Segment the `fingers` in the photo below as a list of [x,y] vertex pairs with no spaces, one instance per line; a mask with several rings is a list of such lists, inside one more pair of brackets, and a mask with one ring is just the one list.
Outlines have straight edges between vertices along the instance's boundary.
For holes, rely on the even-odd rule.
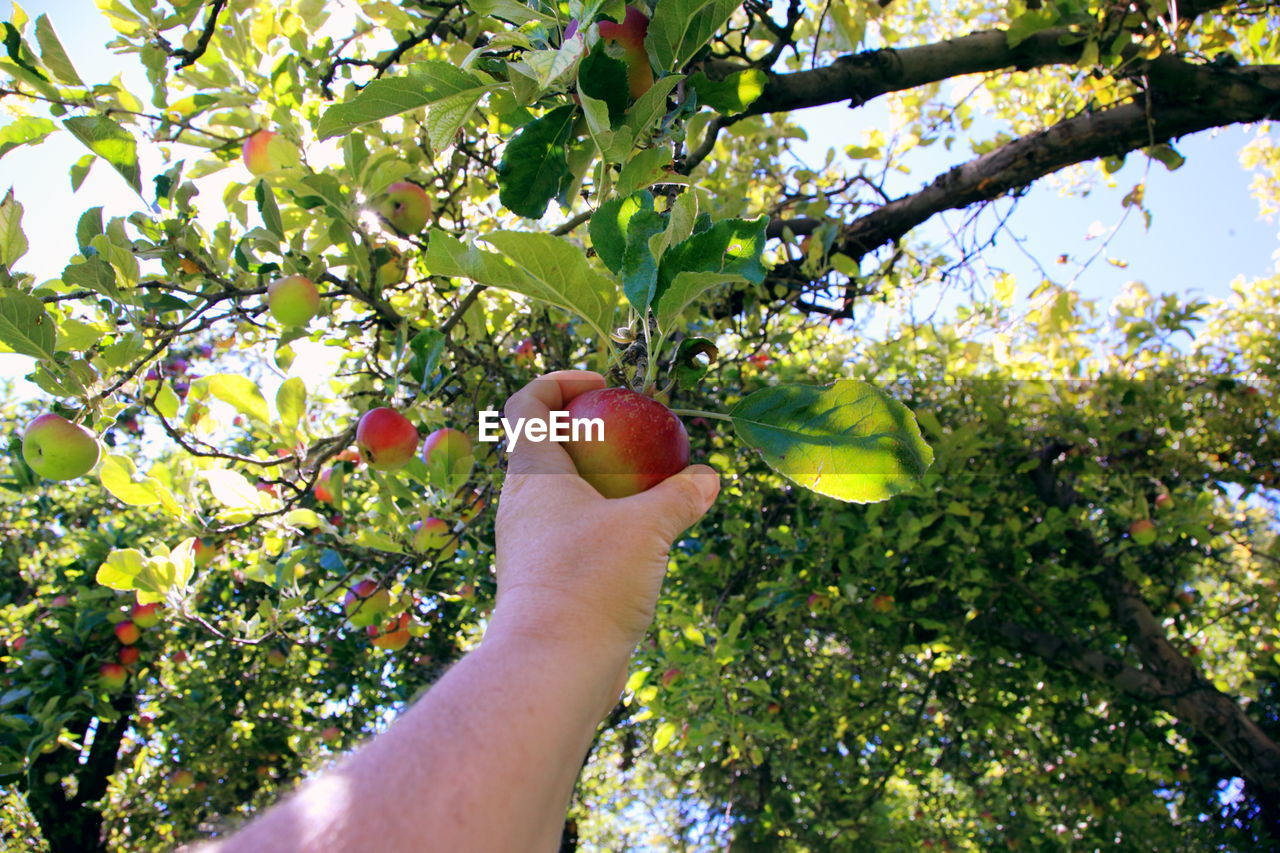
[[[514,424],[518,419],[548,421],[551,412],[563,410],[573,398],[587,391],[605,387],[605,378],[598,373],[576,370],[567,370],[550,373],[533,380],[509,398],[504,408],[504,416]],[[555,442],[518,440],[508,457],[508,474],[523,475],[539,473],[578,474],[567,452]]]
[[624,500],[633,504],[636,518],[649,518],[666,537],[669,542],[674,540],[684,531],[700,520],[710,507],[719,493],[720,485],[719,476],[715,470],[705,465],[693,465],[644,492]]

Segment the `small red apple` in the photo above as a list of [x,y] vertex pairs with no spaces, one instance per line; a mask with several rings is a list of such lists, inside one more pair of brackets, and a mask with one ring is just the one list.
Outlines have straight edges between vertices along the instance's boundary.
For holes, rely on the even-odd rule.
[[295,147],[279,133],[263,130],[255,133],[246,139],[242,145],[242,158],[247,169],[255,176],[260,176],[284,167],[295,164],[298,160],[298,153]]
[[665,671],[661,677],[661,683],[663,687],[669,687],[681,676],[682,672],[679,668],[672,667]]
[[1143,546],[1148,546],[1154,543],[1157,538],[1157,534],[1156,527],[1153,522],[1148,519],[1140,519],[1132,523],[1129,528],[1129,533],[1134,542]]
[[323,469],[317,479],[314,488],[314,494],[317,501],[329,504],[335,503],[341,486],[341,478],[340,474],[335,482],[335,469],[331,466]]
[[114,631],[120,643],[126,645],[131,645],[137,642],[140,637],[141,632],[136,624],[128,620],[115,624]]
[[120,663],[107,663],[102,665],[99,670],[99,676],[100,682],[105,689],[111,692],[119,691],[124,685],[128,676],[127,670]]
[[642,492],[684,469],[689,463],[690,445],[684,426],[667,407],[652,399],[625,388],[614,387],[589,391],[572,399],[566,408],[571,419],[599,419],[603,424],[603,440],[585,440],[588,436],[562,444],[581,476],[607,498],[622,498]]
[[403,649],[408,643],[411,637],[408,629],[410,618],[409,613],[402,613],[399,617],[385,624],[381,631],[372,625],[367,628],[367,632],[374,646],[390,651],[397,651]]
[[187,661],[189,656],[185,650],[178,650],[169,657],[171,661],[176,664],[181,664]]
[[390,185],[377,207],[380,214],[401,234],[412,235],[420,233],[425,226],[431,214],[433,206],[431,196],[420,186],[408,181],[399,181]]
[[1157,511],[1165,511],[1173,508],[1174,504],[1174,498],[1168,493],[1161,493],[1154,499],[1154,506]]
[[320,736],[323,741],[327,743],[335,743],[341,738],[341,730],[335,726],[328,726],[320,731]]
[[515,363],[519,366],[526,367],[533,367],[536,361],[536,353],[534,342],[530,339],[526,339],[515,347],[513,351]]
[[140,656],[140,650],[135,646],[130,645],[121,647],[118,652],[118,659],[119,663],[125,666],[130,666],[137,662]]
[[344,610],[351,624],[356,627],[363,627],[373,625],[380,614],[391,606],[391,598],[389,592],[372,579],[365,579],[354,585],[347,593],[344,600]]
[[411,460],[417,451],[419,438],[417,430],[409,420],[393,409],[381,407],[369,411],[359,420],[356,433],[356,442],[364,461],[372,468],[379,471],[392,471],[401,468]]
[[203,567],[209,564],[216,554],[218,550],[216,545],[201,538],[196,538],[193,547],[194,562],[197,567]]
[[430,433],[423,444],[422,457],[428,469],[429,478],[434,486],[447,489],[461,486],[470,470],[473,463],[471,440],[464,432],[450,428],[441,428]]
[[891,595],[883,594],[874,596],[870,602],[871,609],[880,613],[888,613],[893,611],[894,607],[894,597]]

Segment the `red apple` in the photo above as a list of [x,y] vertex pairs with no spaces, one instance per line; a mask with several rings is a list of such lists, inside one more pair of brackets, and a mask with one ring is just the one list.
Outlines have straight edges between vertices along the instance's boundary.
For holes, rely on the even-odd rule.
[[408,643],[411,637],[408,627],[410,620],[409,613],[402,613],[398,618],[384,625],[381,632],[374,626],[368,626],[367,631],[374,646],[390,651],[397,651],[403,649]]
[[127,670],[120,663],[106,663],[99,668],[99,677],[101,685],[110,692],[115,692],[123,688],[128,676]]
[[600,419],[603,423],[603,441],[584,440],[595,437],[589,429],[576,441],[565,442],[563,446],[573,460],[579,474],[607,498],[619,498],[641,493],[688,466],[690,450],[688,436],[681,421],[661,403],[625,388],[607,388],[586,392],[572,399],[566,408],[571,419]]
[[1138,544],[1144,546],[1148,546],[1152,544],[1156,541],[1157,535],[1156,527],[1153,522],[1148,519],[1140,519],[1132,523],[1129,528],[1130,537]]
[[359,582],[349,590],[344,599],[344,610],[352,626],[361,627],[373,625],[377,620],[378,616],[392,604],[389,592],[372,579],[366,579]]
[[328,726],[323,729],[319,733],[322,740],[327,743],[332,743],[336,742],[340,739],[341,735],[340,729],[335,726]]
[[242,158],[247,169],[255,176],[260,176],[288,166],[295,165],[298,161],[298,150],[283,136],[275,132],[262,130],[255,133],[242,143]]
[[678,668],[672,667],[665,671],[661,677],[661,683],[663,687],[668,687],[678,679],[683,672]]
[[653,70],[644,45],[649,19],[645,13],[634,7],[628,6],[622,24],[604,20],[598,25],[600,36],[605,42],[620,45],[627,68],[630,95],[632,99],[638,98],[649,90],[654,84]]
[[99,458],[99,445],[93,433],[57,414],[47,413],[34,419],[26,428],[22,443],[22,450],[25,461],[37,474],[48,479],[62,481],[78,478],[92,470]]
[[1168,493],[1162,493],[1157,495],[1154,501],[1154,506],[1157,511],[1165,511],[1173,508],[1174,504],[1174,498]]
[[176,664],[182,664],[188,660],[188,653],[184,650],[179,650],[171,655],[170,660]]
[[19,636],[11,644],[13,652],[17,653],[21,651],[27,642],[27,637],[23,636]]
[[[207,565],[214,557],[218,550],[217,546],[201,538],[196,538],[193,547],[194,564],[198,567],[202,567]],[[145,625],[141,627],[149,627]]]
[[267,300],[270,312],[277,321],[286,326],[305,326],[316,314],[320,305],[319,293],[314,283],[309,279],[300,275],[292,275],[274,281],[268,288]]
[[119,663],[125,666],[130,666],[137,662],[140,656],[140,650],[135,646],[130,645],[121,647],[117,655]]
[[409,181],[400,181],[390,185],[378,206],[379,213],[401,234],[412,235],[420,233],[425,226],[431,214],[433,206],[431,198],[423,188]]
[[417,430],[409,420],[393,409],[381,407],[367,412],[361,419],[357,427],[356,442],[364,461],[372,468],[379,471],[392,471],[401,468],[411,460],[417,451],[419,438]]
[[314,494],[317,501],[329,504],[334,504],[341,489],[341,478],[340,474],[335,480],[335,469],[330,465],[322,470],[314,487]]
[[119,642],[125,645],[131,645],[137,642],[140,637],[141,632],[136,624],[129,620],[125,620],[116,624],[114,630]]
[[452,532],[449,524],[440,518],[429,517],[410,525],[413,532],[413,547],[420,553],[435,553],[436,559],[446,559],[455,553],[457,546],[457,538]]
[[518,366],[527,367],[533,367],[536,361],[536,351],[532,339],[526,339],[513,348],[514,360]]
[[871,609],[880,613],[888,613],[893,611],[894,607],[894,597],[891,595],[876,595],[871,599],[870,604]]

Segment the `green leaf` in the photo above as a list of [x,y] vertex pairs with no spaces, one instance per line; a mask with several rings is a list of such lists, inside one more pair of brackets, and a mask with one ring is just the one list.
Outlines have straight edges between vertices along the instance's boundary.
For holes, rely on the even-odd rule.
[[11,187],[0,204],[0,266],[11,270],[16,262],[27,253],[29,245],[21,226],[21,222],[24,210],[22,205],[16,201]]
[[28,294],[13,290],[2,290],[0,294],[0,342],[8,346],[12,352],[52,360],[55,344],[55,331],[53,319],[46,313],[41,300]]
[[99,477],[104,488],[124,504],[131,506],[147,506],[162,505],[170,514],[181,515],[182,509],[168,488],[158,480],[150,477],[138,477],[136,467],[131,459],[123,455],[111,454],[105,459],[100,468]]
[[1185,162],[1185,158],[1174,148],[1167,144],[1160,144],[1143,149],[1147,155],[1163,164],[1169,172],[1179,169]]
[[232,510],[255,510],[265,508],[264,498],[271,500],[265,493],[259,491],[242,475],[237,472],[226,469],[200,471],[201,476],[207,481],[216,500],[225,507]]
[[625,162],[617,180],[617,192],[621,195],[628,195],[659,182],[675,177],[667,167],[671,164],[672,158],[670,150],[665,147],[656,147],[640,151]]
[[24,53],[30,55],[19,31],[10,22],[5,22],[3,26],[5,31],[4,44],[10,58],[15,64],[41,81],[48,81],[47,77],[42,73],[29,61],[24,57]]
[[627,232],[627,243],[620,272],[624,293],[631,304],[643,316],[652,301],[657,281],[658,263],[650,246],[650,239],[666,231],[666,217],[651,210],[641,210],[629,220]]
[[914,488],[933,462],[933,452],[922,437],[917,422],[907,407],[865,382],[841,379],[832,386],[793,385],[762,389],[741,400],[730,412],[738,438],[759,451],[771,468],[807,489],[844,501],[863,503],[881,501]]
[[432,230],[424,263],[431,274],[467,278],[484,285],[505,289],[541,300],[574,313],[586,320],[599,335],[604,336],[610,328],[616,302],[616,288],[610,280],[593,270],[579,247],[551,234],[503,231],[486,234],[483,239],[499,250],[492,252],[465,245],[445,231]]
[[1017,17],[1010,23],[1006,36],[1008,47],[1014,47],[1036,33],[1052,26],[1058,21],[1058,13],[1052,4],[1047,4],[1039,9],[1027,11]]
[[42,51],[41,60],[60,82],[75,86],[85,86],[57,36],[47,15],[43,14],[36,19],[36,37]]
[[273,192],[268,182],[264,179],[259,179],[255,187],[255,199],[266,229],[283,242],[285,236],[284,229],[279,209]]
[[112,120],[103,116],[84,116],[67,119],[64,124],[70,132],[95,154],[108,162],[138,194],[142,193],[136,141],[128,131]]
[[653,747],[655,753],[662,753],[673,741],[677,732],[676,724],[670,721],[665,721],[659,725],[654,734]]
[[616,273],[621,270],[626,246],[626,234],[631,219],[640,210],[654,210],[654,200],[651,193],[645,191],[626,197],[612,199],[600,205],[592,216],[588,226],[592,244],[598,256],[608,269]]
[[626,66],[624,62],[609,56],[606,51],[604,40],[596,41],[592,50],[580,65],[578,75],[578,85],[582,94],[606,102],[611,127],[617,127],[625,115],[629,99],[628,95],[629,89]]
[[623,126],[631,132],[631,138],[638,140],[647,138],[656,121],[667,113],[667,101],[670,93],[680,81],[684,79],[683,75],[672,75],[655,81],[654,86],[638,99],[628,112]]
[[63,270],[62,279],[67,284],[92,290],[117,300],[122,298],[118,287],[115,269],[101,257],[96,255],[83,262],[70,264]]
[[280,414],[281,420],[286,428],[293,430],[306,412],[307,391],[303,380],[298,377],[289,377],[278,387],[276,395],[276,407]]
[[409,347],[412,354],[409,364],[409,373],[423,388],[429,388],[446,343],[446,336],[437,329],[426,329],[416,335],[410,342]]
[[717,272],[691,272],[686,271],[677,274],[658,301],[656,313],[659,327],[664,333],[669,331],[682,312],[712,288],[729,283],[741,284],[747,281],[744,277]]
[[50,120],[37,117],[25,116],[15,120],[0,129],[0,158],[10,151],[23,145],[37,144],[41,142],[56,130],[56,125]]
[[479,15],[495,17],[519,25],[534,22],[550,27],[556,27],[558,22],[556,18],[536,11],[528,5],[514,0],[468,0],[467,6]]
[[722,80],[714,81],[701,72],[692,75],[688,83],[697,93],[699,103],[705,104],[720,113],[727,116],[744,112],[758,99],[763,92],[767,79],[766,72],[753,68],[732,73]]
[[317,130],[322,140],[349,133],[357,127],[416,109],[427,107],[427,126],[432,147],[437,153],[448,146],[479,100],[494,87],[451,63],[435,60],[416,62],[405,76],[374,80],[350,101],[330,107],[321,117]]
[[680,342],[674,362],[674,371],[680,387],[687,390],[695,387],[706,375],[710,367],[718,358],[719,350],[710,339],[699,337],[684,339]]
[[497,169],[501,203],[515,214],[537,220],[545,214],[548,203],[559,194],[572,179],[567,159],[567,147],[577,110],[576,106],[569,104],[558,108],[527,124],[509,141]]
[[240,412],[265,424],[270,424],[270,415],[267,402],[255,383],[245,376],[233,374],[216,374],[196,380],[193,384],[193,391],[199,386],[204,386],[212,396],[235,407]]
[[649,23],[645,46],[659,71],[679,71],[724,25],[741,4],[741,0],[662,0],[657,6]]
[[143,553],[134,549],[112,550],[95,575],[97,582],[112,589],[127,591],[136,589],[136,578],[145,569],[146,559]]
[[740,277],[756,285],[763,281],[765,271],[761,258],[765,242],[766,216],[755,220],[728,219],[715,223],[712,227],[670,247],[661,259],[655,298],[661,315],[671,318],[678,315],[693,297],[690,293],[692,287],[700,288],[699,293],[714,285],[715,281],[707,278],[685,279],[677,293],[667,298],[668,291],[673,289],[677,276],[684,272],[725,274],[725,281]]

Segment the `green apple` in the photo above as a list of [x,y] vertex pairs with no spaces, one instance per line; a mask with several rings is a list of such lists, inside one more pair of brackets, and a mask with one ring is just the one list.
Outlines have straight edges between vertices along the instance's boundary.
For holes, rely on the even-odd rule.
[[1132,523],[1129,528],[1129,533],[1134,542],[1143,546],[1148,546],[1154,543],[1157,538],[1157,532],[1156,527],[1153,522],[1148,519],[1140,519]]
[[562,443],[581,476],[607,498],[622,498],[642,492],[684,469],[689,464],[690,444],[682,422],[663,404],[629,389],[616,387],[590,391],[573,398],[566,408],[571,420],[598,418],[603,424],[602,438],[587,430],[577,439]]
[[400,234],[411,235],[420,233],[430,217],[433,207],[432,199],[423,188],[409,181],[400,181],[390,185],[377,206],[378,211]]
[[100,450],[96,437],[86,429],[55,413],[46,413],[36,418],[27,426],[22,443],[23,456],[28,465],[39,475],[49,479],[62,481],[77,478],[91,471],[98,461]]
[[300,275],[293,275],[275,281],[268,288],[268,305],[270,312],[277,321],[286,326],[304,326],[314,317],[320,307],[320,297],[315,284],[309,279]]
[[452,532],[448,523],[439,518],[429,517],[411,525],[414,549],[420,553],[434,553],[437,559],[445,559],[453,555],[457,547],[457,538]]

